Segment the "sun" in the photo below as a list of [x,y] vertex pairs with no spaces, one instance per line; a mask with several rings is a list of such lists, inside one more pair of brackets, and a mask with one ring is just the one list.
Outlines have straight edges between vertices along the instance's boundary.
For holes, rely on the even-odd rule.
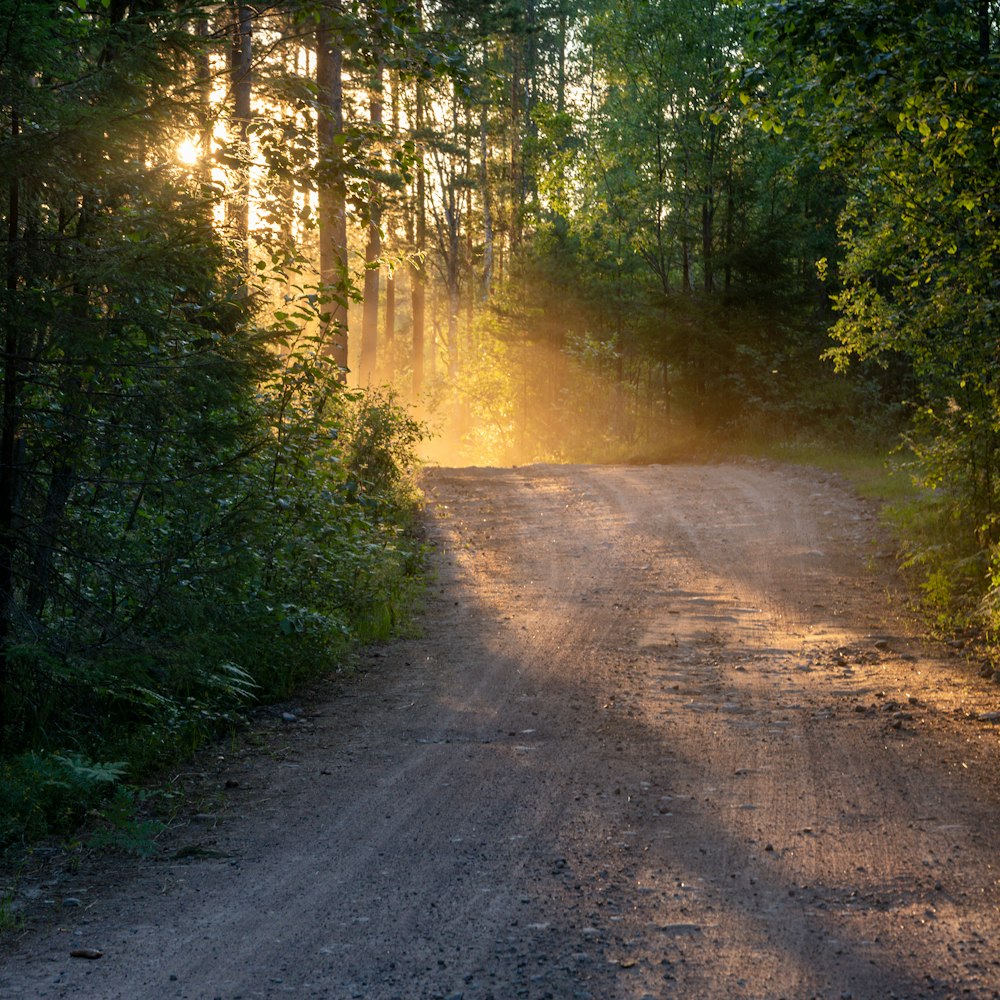
[[181,141],[178,145],[176,151],[177,158],[182,164],[190,166],[195,164],[200,157],[201,151],[198,143],[188,137]]

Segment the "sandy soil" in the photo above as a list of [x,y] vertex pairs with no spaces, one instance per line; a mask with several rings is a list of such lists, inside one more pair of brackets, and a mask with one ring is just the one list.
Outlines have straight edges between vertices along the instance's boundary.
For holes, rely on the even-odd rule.
[[[1000,693],[951,649],[922,645],[901,609],[871,511],[824,473],[750,464],[697,467],[540,467],[433,471],[427,478],[429,530],[440,549],[421,635],[371,652],[360,684],[295,705],[298,722],[273,718],[251,746],[219,748],[201,761],[202,791],[165,840],[161,860],[107,865],[23,875],[19,891],[32,902],[32,929],[7,944],[0,976],[2,998],[271,998],[640,1000],[644,998],[928,998],[1000,996],[998,846],[1000,730],[979,715],[1000,709]],[[74,948],[97,948],[100,959],[70,958]]]

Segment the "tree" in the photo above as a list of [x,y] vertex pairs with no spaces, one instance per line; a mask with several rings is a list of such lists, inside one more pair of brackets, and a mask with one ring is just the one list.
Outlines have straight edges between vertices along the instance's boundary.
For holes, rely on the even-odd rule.
[[319,269],[325,297],[329,300],[329,310],[324,320],[324,338],[327,349],[345,379],[348,368],[348,290],[350,283],[347,231],[347,198],[344,160],[343,53],[337,37],[340,27],[337,23],[335,8],[323,6],[319,11],[316,30],[317,116],[317,139],[319,159]]

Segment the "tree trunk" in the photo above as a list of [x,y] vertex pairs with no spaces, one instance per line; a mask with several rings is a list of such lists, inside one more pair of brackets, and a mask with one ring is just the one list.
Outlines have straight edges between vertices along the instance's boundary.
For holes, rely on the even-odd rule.
[[[212,183],[212,159],[213,113],[211,100],[212,74],[209,53],[211,33],[211,25],[207,14],[199,14],[195,26],[195,33],[198,39],[198,47],[195,58],[195,70],[199,94],[199,158],[196,168],[199,181],[206,186]],[[213,222],[211,200],[206,199],[206,221],[210,226]]]
[[[387,381],[392,381],[395,375],[394,351],[396,312],[396,284],[395,269],[391,266],[387,271],[386,277],[384,331],[381,368]],[[390,74],[390,90],[392,133],[393,142],[398,141],[399,131],[399,91],[400,81],[399,74]],[[390,253],[398,249],[395,243],[390,248]]]
[[487,170],[488,154],[487,117],[487,107],[484,101],[480,109],[480,155],[479,172],[480,190],[482,201],[484,250],[483,248],[482,298],[484,302],[488,301],[493,279],[494,255],[494,243],[492,201]]
[[702,212],[702,248],[704,289],[705,293],[711,293],[715,290],[714,267],[714,239],[715,199],[715,178],[714,173],[717,142],[717,126],[711,125],[709,129],[706,170],[706,179],[703,191]]
[[732,157],[730,156],[726,176],[725,240],[724,280],[726,292],[730,290],[732,281],[732,262],[734,250],[734,220],[735,210],[734,203],[735,195]]
[[394,269],[387,270],[384,305],[384,326],[383,349],[381,353],[380,369],[384,374],[384,380],[391,382],[395,375],[394,355],[395,345],[396,299],[396,281]]
[[237,162],[232,190],[227,203],[227,220],[245,268],[249,268],[249,217],[250,177],[249,128],[251,117],[252,77],[252,9],[247,5],[236,2],[233,6],[233,20],[232,24],[233,42],[230,52],[230,79],[233,97],[230,143],[234,150]]
[[512,256],[516,256],[521,244],[523,211],[523,174],[521,128],[521,54],[519,40],[516,36],[511,40],[512,56],[512,66],[510,86],[511,144],[510,163],[511,185],[510,251]]
[[[380,280],[379,260],[382,252],[381,239],[381,197],[376,181],[371,181],[369,187],[369,217],[364,286],[361,344],[359,363],[359,384],[365,386],[371,383],[376,374]],[[370,121],[374,135],[381,130],[383,102],[382,88],[383,82],[383,69],[380,65],[377,71],[370,104]]]
[[561,114],[565,112],[566,70],[567,28],[567,13],[565,7],[565,0],[560,0],[558,15],[558,41],[559,45],[558,56],[557,99],[557,112]]
[[336,137],[343,135],[344,121],[343,108],[342,49],[335,41],[333,20],[330,11],[323,11],[316,32],[317,63],[316,68],[318,98],[317,133],[318,149],[322,164],[319,197],[320,280],[326,297],[330,299],[324,309],[322,336],[324,349],[339,370],[339,381],[345,382],[348,368],[348,293],[350,282],[348,265],[346,197],[342,151]]
[[[4,341],[2,423],[0,430],[0,755],[6,751],[6,697],[9,680],[9,651],[14,603],[13,568],[15,547],[14,528],[14,498],[16,494],[18,414],[20,374],[18,370],[19,348],[15,316],[12,312],[19,283],[18,243],[19,229],[19,183],[15,176],[10,183],[8,194],[6,285],[8,300]],[[15,143],[20,133],[20,119],[17,111],[12,109],[10,134]]]
[[[415,202],[413,209],[415,216],[415,227],[414,256],[411,266],[412,351],[412,396],[415,403],[419,399],[423,389],[424,369],[425,307],[425,273],[424,262],[419,255],[424,252],[426,244],[426,218],[424,162],[421,131],[424,123],[424,90],[422,81],[418,79],[416,86],[415,128],[417,135]],[[418,17],[422,12],[422,3],[418,1]]]

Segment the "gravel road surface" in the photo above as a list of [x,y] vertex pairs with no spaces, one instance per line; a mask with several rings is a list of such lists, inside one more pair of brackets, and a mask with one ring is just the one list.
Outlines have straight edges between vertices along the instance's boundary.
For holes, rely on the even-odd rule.
[[[362,680],[311,694],[273,714],[247,744],[219,746],[192,765],[196,792],[152,861],[87,861],[74,871],[55,860],[22,873],[18,891],[30,928],[4,943],[0,998],[26,998],[328,998],[332,1000],[650,1000],[654,998],[1000,998],[1000,791],[999,687],[980,679],[956,650],[921,643],[898,595],[872,511],[827,474],[764,464],[739,465],[431,470],[425,479],[436,576],[416,635],[366,653]],[[102,952],[97,960],[69,957],[79,947]]]

